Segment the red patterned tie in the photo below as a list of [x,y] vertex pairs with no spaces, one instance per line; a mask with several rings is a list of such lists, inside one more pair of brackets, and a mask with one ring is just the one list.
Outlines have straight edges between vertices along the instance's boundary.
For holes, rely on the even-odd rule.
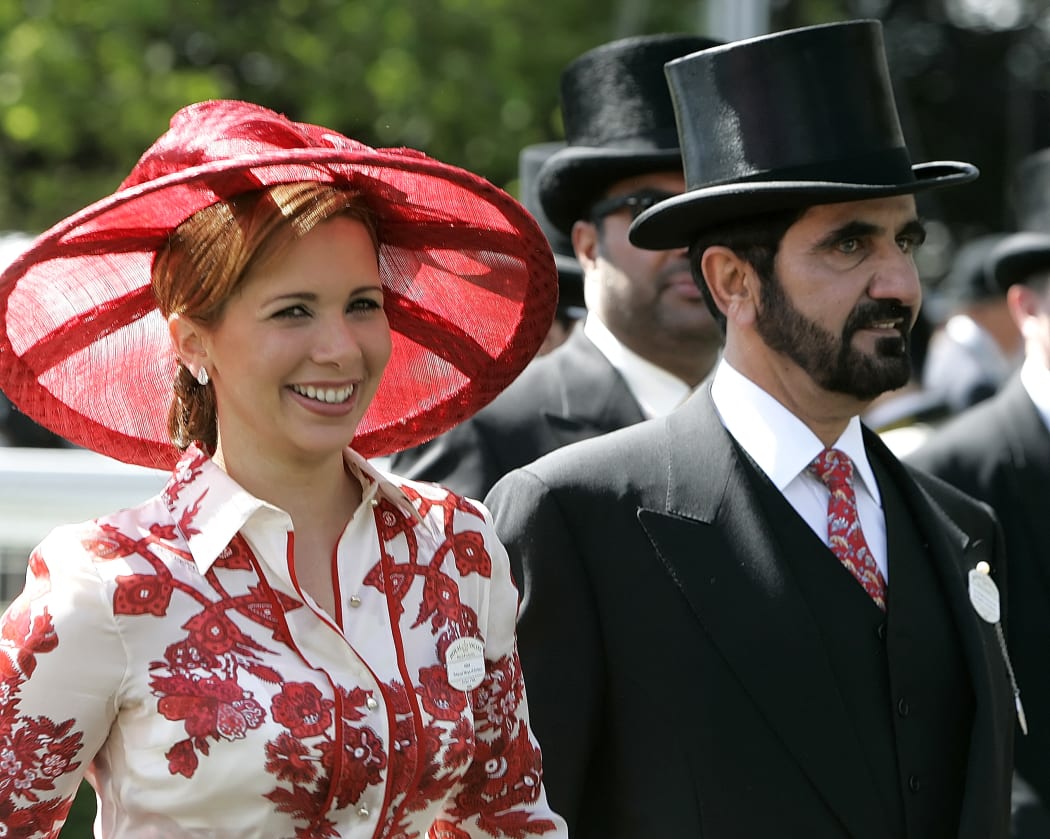
[[827,514],[827,522],[829,542],[832,551],[861,584],[879,607],[885,609],[886,582],[871,553],[864,538],[857,513],[855,493],[853,487],[853,464],[848,455],[836,449],[825,449],[807,468],[824,483],[830,492]]

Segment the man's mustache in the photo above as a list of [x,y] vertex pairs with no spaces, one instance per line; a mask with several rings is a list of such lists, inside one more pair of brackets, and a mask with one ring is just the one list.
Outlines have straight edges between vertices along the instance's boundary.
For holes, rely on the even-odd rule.
[[897,322],[902,335],[910,334],[914,313],[912,308],[897,301],[870,301],[859,304],[851,313],[843,329],[844,335],[849,336],[860,330],[870,328],[877,324],[884,324],[888,322]]

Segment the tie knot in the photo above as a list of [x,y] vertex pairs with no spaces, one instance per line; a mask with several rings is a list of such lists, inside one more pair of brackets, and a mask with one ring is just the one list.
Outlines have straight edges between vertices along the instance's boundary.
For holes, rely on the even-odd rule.
[[848,455],[837,449],[830,448],[825,450],[808,466],[809,470],[833,492],[837,489],[845,487],[852,487],[853,477],[853,464]]

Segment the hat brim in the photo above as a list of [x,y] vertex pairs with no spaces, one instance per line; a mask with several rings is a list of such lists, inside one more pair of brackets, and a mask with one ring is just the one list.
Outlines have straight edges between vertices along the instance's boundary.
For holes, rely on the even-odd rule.
[[535,220],[512,197],[477,175],[409,150],[311,147],[279,150],[209,162],[125,188],[89,206],[45,232],[0,275],[0,388],[21,411],[65,439],[125,462],[168,469],[179,456],[167,433],[167,412],[177,365],[166,323],[155,303],[149,283],[153,257],[172,229],[199,210],[238,193],[278,183],[320,181],[360,189],[376,217],[381,243],[379,261],[393,345],[391,360],[375,397],[351,444],[364,456],[382,455],[413,446],[458,424],[490,401],[517,376],[539,348],[555,315],[557,274],[551,248]]
[[575,222],[586,217],[592,204],[603,195],[607,188],[618,181],[643,174],[671,170],[682,171],[681,155],[678,149],[635,149],[568,146],[549,156],[537,174],[537,187],[540,203],[549,221],[564,234],[569,235]]
[[1037,276],[1047,276],[1050,272],[1050,235],[1034,232],[1022,232],[1007,236],[988,253],[987,262],[989,270],[999,288],[1004,292],[1011,286],[1018,283],[1024,283]]
[[659,250],[687,247],[698,233],[708,228],[760,214],[819,205],[914,193],[970,182],[978,177],[979,171],[971,164],[954,161],[938,161],[912,166],[914,180],[893,184],[865,184],[824,181],[759,180],[728,183],[690,190],[662,201],[643,212],[631,225],[629,235],[630,242],[640,248]]

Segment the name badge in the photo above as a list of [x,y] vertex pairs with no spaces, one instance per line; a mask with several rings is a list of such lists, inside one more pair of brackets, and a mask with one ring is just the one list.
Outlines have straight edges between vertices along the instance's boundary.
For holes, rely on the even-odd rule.
[[1000,621],[1000,596],[997,586],[990,576],[987,563],[981,562],[978,567],[968,572],[970,601],[977,614],[988,623],[995,624]]
[[479,639],[470,637],[462,637],[450,644],[445,653],[445,660],[449,684],[457,690],[468,691],[477,687],[482,681],[485,675],[484,643]]

